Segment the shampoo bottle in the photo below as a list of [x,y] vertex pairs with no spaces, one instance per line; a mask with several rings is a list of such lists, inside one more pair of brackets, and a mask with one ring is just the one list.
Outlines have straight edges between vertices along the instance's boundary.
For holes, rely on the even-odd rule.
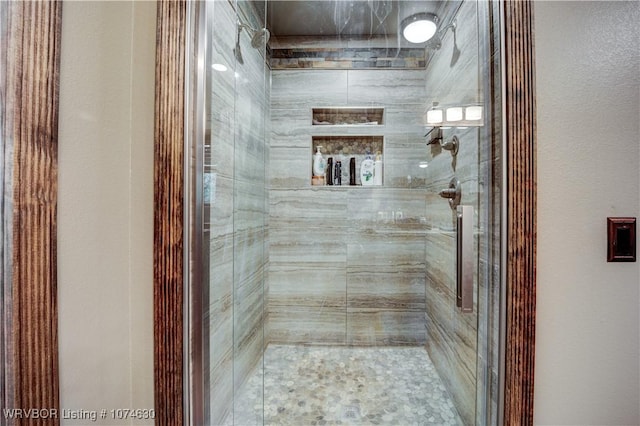
[[312,169],[312,185],[316,186],[317,185],[325,185],[325,162],[321,152],[320,151],[321,146],[317,146],[317,153],[313,156]]
[[371,155],[367,152],[366,158],[362,161],[360,170],[360,174],[361,184],[364,186],[370,186],[374,184],[374,162],[371,158]]
[[325,174],[325,164],[324,159],[320,150],[323,146],[317,146],[317,151],[314,156],[313,163],[313,176],[319,177],[323,177]]
[[381,152],[377,150],[376,157],[374,164],[374,185],[378,186],[382,186],[383,180],[383,168]]

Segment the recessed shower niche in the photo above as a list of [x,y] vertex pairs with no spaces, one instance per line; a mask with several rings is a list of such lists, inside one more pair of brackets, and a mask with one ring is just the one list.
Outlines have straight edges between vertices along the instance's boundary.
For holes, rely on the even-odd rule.
[[341,126],[348,125],[372,125],[376,126],[384,124],[384,108],[374,107],[325,107],[321,108],[312,108],[312,125],[337,125]]
[[384,136],[353,135],[353,136],[313,136],[311,153],[315,154],[319,147],[327,164],[326,173],[327,177],[329,174],[328,169],[330,164],[333,166],[332,173],[335,169],[335,166],[338,161],[341,163],[341,185],[329,184],[325,182],[324,186],[328,187],[363,186],[360,172],[363,161],[368,158],[374,161],[374,169],[376,160],[382,162],[380,169],[383,175],[379,180],[379,186],[374,183],[368,186],[363,187],[382,186],[384,181]]
[[[312,153],[314,160],[318,152],[322,153],[325,163],[325,174],[322,179],[316,175],[317,171],[312,164],[311,183],[314,186],[341,187],[346,186],[383,186],[384,137],[380,135],[384,122],[384,107],[368,107],[346,106],[344,107],[324,107],[312,108],[312,124],[314,136],[312,136]],[[353,133],[352,129],[357,127],[359,134]],[[339,179],[336,173],[340,173]]]

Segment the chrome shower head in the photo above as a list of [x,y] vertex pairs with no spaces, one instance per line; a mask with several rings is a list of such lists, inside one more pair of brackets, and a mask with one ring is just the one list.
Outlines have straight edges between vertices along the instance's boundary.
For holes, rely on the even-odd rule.
[[248,34],[251,38],[251,46],[256,49],[260,49],[266,46],[269,40],[270,36],[270,32],[266,28],[262,28],[257,30],[248,25],[238,21],[237,26],[237,32],[236,45],[234,49],[234,54],[236,59],[238,63],[243,64],[244,62],[242,55],[240,43],[240,37],[243,29],[246,29]]
[[250,29],[249,30],[253,32],[251,39],[251,46],[254,48],[259,49],[263,47],[268,43],[270,36],[270,32],[266,28],[262,28],[257,30]]

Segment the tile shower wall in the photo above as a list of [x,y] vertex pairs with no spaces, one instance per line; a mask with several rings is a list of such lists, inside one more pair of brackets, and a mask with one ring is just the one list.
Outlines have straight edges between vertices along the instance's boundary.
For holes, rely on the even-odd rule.
[[[209,339],[208,381],[204,384],[210,396],[208,424],[222,424],[232,409],[234,394],[261,360],[265,343],[264,334],[265,319],[264,299],[267,268],[267,196],[265,175],[268,146],[265,142],[268,108],[269,71],[262,54],[251,46],[249,37],[245,31],[241,36],[241,48],[244,64],[237,63],[234,56],[236,13],[229,1],[209,2],[209,61],[226,65],[230,71],[224,72],[209,71],[206,91],[211,95],[207,105],[208,122],[205,149],[205,175],[211,187],[205,189],[205,210],[210,222],[204,226],[209,229],[209,309],[205,317],[208,321]],[[238,2],[237,7],[245,13],[250,21],[261,22],[248,2]]]
[[[425,86],[424,70],[310,70],[273,70],[271,94],[270,198],[269,308],[269,340],[274,343],[291,344],[370,345],[424,345],[425,277],[425,250],[426,172],[417,165],[426,154],[421,121],[424,110]],[[310,181],[312,153],[311,147],[313,135],[384,135],[384,187],[312,187]],[[311,108],[327,106],[381,106],[385,108],[384,126],[312,126]]]
[[[426,268],[427,332],[426,348],[454,400],[464,424],[474,424],[476,412],[476,362],[478,322],[477,309],[486,305],[485,287],[476,291],[473,314],[463,314],[456,306],[456,248],[455,215],[445,200],[441,199],[437,192],[447,187],[454,175],[462,184],[462,197],[461,204],[474,206],[475,214],[474,223],[476,252],[480,253],[476,262],[475,286],[486,285],[487,250],[486,231],[489,219],[484,213],[488,206],[484,200],[488,191],[486,178],[488,163],[481,152],[483,146],[480,142],[481,127],[460,128],[443,130],[444,139],[449,139],[455,135],[459,138],[460,148],[456,158],[436,145],[431,145],[429,152],[429,165],[426,184],[429,213],[427,217],[428,232],[426,240],[427,262]],[[476,2],[463,2],[457,14],[457,26],[454,38],[450,30],[443,40],[442,48],[433,55],[427,67],[426,86],[428,103],[437,102],[442,106],[473,104],[481,101],[479,76]]]

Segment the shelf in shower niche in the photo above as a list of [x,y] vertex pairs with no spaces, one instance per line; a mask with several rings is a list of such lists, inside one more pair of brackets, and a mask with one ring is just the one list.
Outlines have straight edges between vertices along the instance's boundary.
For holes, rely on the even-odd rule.
[[378,107],[324,107],[320,108],[312,108],[312,126],[379,126],[384,125],[384,108]]
[[[310,153],[311,170],[313,170],[313,156],[317,151],[317,147],[322,146],[321,151],[326,164],[330,157],[332,158],[334,166],[336,161],[341,161],[342,171],[342,185],[338,186],[326,185],[313,185],[313,179],[310,175],[310,184],[315,188],[321,187],[332,188],[352,188],[356,186],[362,186],[360,175],[360,169],[362,162],[366,157],[367,151],[371,153],[372,160],[378,152],[382,155],[383,163],[383,180],[382,185],[365,185],[364,188],[379,188],[384,185],[384,137],[377,135],[358,135],[350,136],[342,135],[336,136],[324,135],[322,136],[312,136],[312,141]],[[349,172],[351,158],[355,158],[355,167],[356,185],[350,185]]]

